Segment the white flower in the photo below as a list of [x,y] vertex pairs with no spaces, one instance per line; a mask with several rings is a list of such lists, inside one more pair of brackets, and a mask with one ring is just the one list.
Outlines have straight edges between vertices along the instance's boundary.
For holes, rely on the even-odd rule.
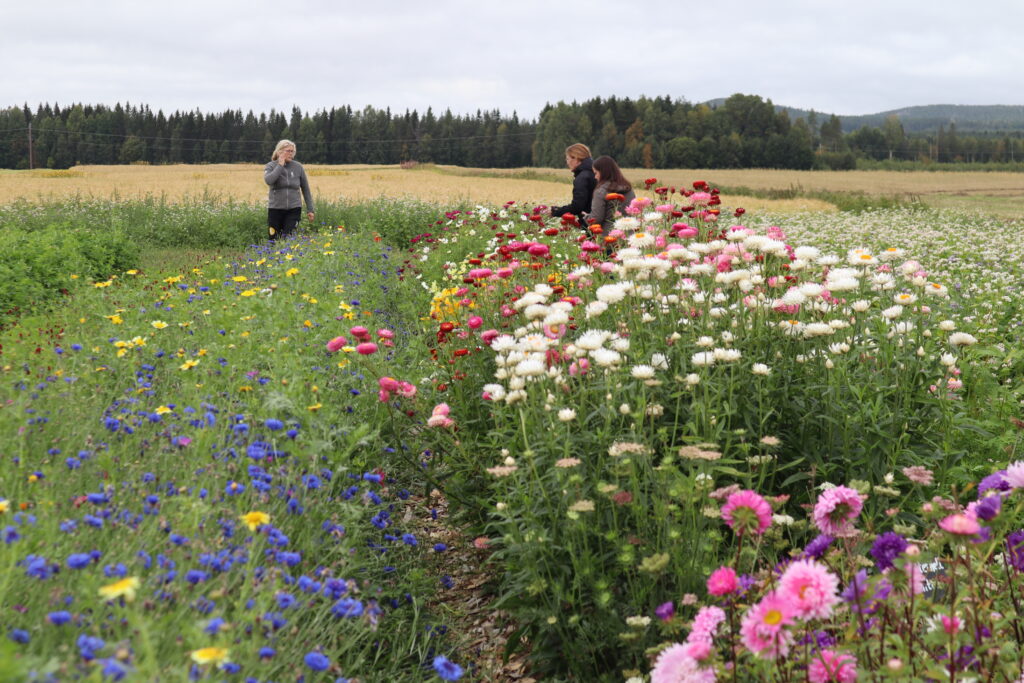
[[860,284],[858,280],[852,277],[833,280],[831,279],[828,280],[828,288],[831,292],[846,291],[851,291],[859,288]]
[[933,296],[944,297],[948,296],[948,289],[943,285],[932,282],[926,285],[924,289],[925,292]]
[[631,376],[636,379],[645,380],[653,378],[655,375],[655,369],[651,366],[642,364],[632,367],[631,372]]
[[787,526],[792,525],[795,521],[793,517],[789,515],[785,514],[773,514],[772,519],[773,523],[779,525],[783,526]]
[[595,350],[601,347],[611,334],[610,332],[603,330],[588,330],[575,340],[575,346],[581,349],[589,351]]
[[695,366],[701,367],[702,366],[710,366],[715,364],[715,355],[711,352],[699,352],[691,355],[691,363]]
[[614,350],[621,352],[625,352],[629,350],[630,346],[630,339],[623,337],[618,337],[611,340],[609,344]]
[[506,352],[512,350],[517,344],[516,340],[511,335],[500,335],[494,339],[491,344],[491,349],[498,353]]
[[771,368],[765,364],[761,363],[754,363],[751,369],[752,373],[756,375],[765,376],[769,375],[771,372]]
[[588,304],[585,309],[586,317],[588,319],[599,316],[608,309],[608,304],[602,301],[593,301]]
[[576,418],[576,411],[570,408],[564,408],[559,410],[557,414],[558,418],[561,422],[570,422]]
[[956,362],[956,357],[949,353],[944,353],[940,358],[940,364],[947,367],[951,367],[955,366]]
[[543,362],[535,359],[526,359],[517,364],[514,371],[516,375],[523,377],[527,377],[540,375],[544,373],[545,367]]
[[716,342],[713,337],[707,336],[701,336],[696,340],[695,344],[700,347],[710,348],[714,346]]
[[797,258],[805,261],[812,262],[816,261],[820,257],[821,253],[818,248],[811,246],[800,246],[795,248],[794,253]]
[[628,216],[617,219],[614,224],[614,228],[626,232],[634,232],[639,226],[639,221],[634,217]]
[[881,312],[882,317],[891,320],[896,318],[900,316],[903,312],[903,307],[898,304],[885,309]]
[[902,293],[894,296],[895,303],[903,305],[909,305],[915,303],[917,300],[917,296],[913,294],[909,293]]
[[630,406],[628,404],[624,403],[619,406],[619,411],[621,415],[626,415],[630,414],[631,410]]
[[609,304],[617,303],[625,298],[626,292],[621,284],[614,283],[603,285],[596,290],[596,295],[599,300]]
[[977,343],[977,339],[973,336],[967,333],[961,332],[956,332],[950,335],[949,340],[950,344],[957,346],[969,346]]
[[690,373],[685,377],[685,381],[688,386],[695,386],[700,383],[701,379],[700,376],[694,373]]
[[825,291],[825,287],[818,283],[809,282],[801,285],[798,289],[800,293],[809,298],[813,298],[818,297]]
[[851,308],[856,312],[864,312],[868,310],[871,306],[870,302],[866,300],[858,300],[851,303]]
[[741,353],[738,349],[716,348],[712,352],[713,356],[716,361],[727,362],[733,362],[738,361],[741,357]]
[[528,320],[534,320],[540,318],[544,318],[548,313],[549,309],[546,304],[531,304],[524,309],[523,312],[524,317]]
[[495,384],[485,384],[482,389],[484,393],[488,394],[493,400],[500,401],[505,397],[506,393],[505,388],[500,384]]
[[621,355],[616,351],[609,349],[600,348],[590,351],[590,356],[598,366],[605,367],[610,367],[616,365],[621,362]]
[[655,242],[655,237],[653,234],[646,232],[638,232],[628,237],[628,243],[630,247],[641,249],[647,248],[653,246]]
[[834,330],[828,323],[815,322],[806,324],[803,329],[803,336],[806,338],[811,338],[821,336],[825,336],[833,334]]
[[654,368],[664,370],[668,370],[668,363],[667,358],[664,354],[658,353],[652,354],[651,364]]
[[956,323],[949,319],[941,321],[938,325],[939,329],[945,331],[954,331],[956,328]]

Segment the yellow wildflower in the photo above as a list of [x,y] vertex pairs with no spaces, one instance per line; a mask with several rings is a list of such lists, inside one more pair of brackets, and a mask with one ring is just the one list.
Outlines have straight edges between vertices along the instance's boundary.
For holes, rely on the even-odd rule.
[[243,282],[247,282],[248,280],[247,276],[242,275],[238,275],[231,278],[232,281],[241,283]]
[[199,361],[191,359],[184,361],[184,363],[180,366],[180,370],[186,371],[198,365]]
[[5,500],[0,500],[0,514],[4,513],[9,509],[10,505],[9,501]]
[[241,516],[240,518],[248,527],[251,531],[255,531],[259,526],[269,524],[270,520],[269,514],[259,511],[252,511]]
[[250,289],[240,292],[240,296],[246,297],[250,297],[256,295],[258,290],[254,289]]
[[299,269],[294,267],[292,267],[285,272],[286,277],[291,277],[299,273]]
[[151,322],[151,326],[156,329],[164,329],[169,325],[165,322],[160,320],[155,320]]
[[135,599],[136,592],[140,585],[140,580],[136,577],[128,577],[99,588],[99,595],[108,600],[116,599],[123,596],[127,602]]
[[316,412],[322,407],[322,403],[317,403],[307,407],[307,409],[311,412]]
[[157,407],[154,412],[159,415],[163,415],[172,412],[172,409],[165,405],[160,405],[162,406]]
[[228,648],[208,647],[192,651],[190,655],[191,659],[196,663],[201,665],[210,664],[220,665],[228,661],[229,653]]

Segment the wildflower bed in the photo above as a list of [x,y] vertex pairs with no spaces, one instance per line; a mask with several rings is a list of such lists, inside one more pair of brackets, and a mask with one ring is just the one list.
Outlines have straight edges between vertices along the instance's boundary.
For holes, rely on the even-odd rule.
[[181,273],[124,272],[77,291],[73,307],[6,329],[0,359],[9,396],[0,414],[4,438],[0,474],[4,671],[23,678],[164,677],[388,681],[493,677],[474,666],[443,600],[452,587],[440,525],[459,526],[494,565],[493,607],[510,611],[519,626],[507,649],[529,651],[534,675],[544,680],[855,680],[857,675],[898,680],[1019,680],[1022,465],[1015,463],[1020,439],[1020,311],[1006,295],[1024,269],[1001,225],[947,214],[890,211],[848,216],[726,218],[716,193],[701,183],[681,194],[650,183],[652,198],[635,203],[607,236],[518,205],[449,213],[409,242],[356,225],[253,250],[245,262],[215,261]]

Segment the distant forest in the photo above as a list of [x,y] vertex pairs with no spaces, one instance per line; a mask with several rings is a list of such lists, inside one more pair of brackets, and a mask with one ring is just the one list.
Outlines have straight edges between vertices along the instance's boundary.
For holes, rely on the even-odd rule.
[[[411,161],[478,167],[562,166],[566,145],[584,140],[596,154],[610,154],[626,167],[665,168],[728,168],[851,169],[862,163],[927,164],[1017,164],[1024,160],[1024,107],[917,107],[868,117],[841,117],[779,107],[757,96],[738,94],[712,103],[694,104],[670,97],[610,98],[546,105],[535,122],[495,110],[462,115],[385,109],[340,107],[310,113],[300,111],[263,113],[179,111],[167,115],[143,105],[39,105],[34,112],[27,105],[0,109],[0,168],[67,168],[79,164],[147,164],[260,162],[268,160],[275,143],[284,137],[296,141],[301,162],[329,164],[394,164]],[[854,118],[867,122],[853,130],[843,128]],[[922,119],[938,127],[922,130]]]

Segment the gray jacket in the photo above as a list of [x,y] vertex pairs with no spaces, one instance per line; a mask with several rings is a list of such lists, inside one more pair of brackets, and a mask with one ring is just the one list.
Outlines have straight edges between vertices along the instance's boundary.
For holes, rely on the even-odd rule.
[[591,209],[587,219],[591,221],[597,221],[606,232],[611,229],[616,218],[615,213],[617,208],[621,213],[636,196],[632,189],[625,192],[618,192],[624,196],[624,200],[619,202],[607,202],[605,198],[611,191],[609,182],[602,182],[594,190]]
[[264,172],[264,178],[269,187],[268,209],[288,209],[301,208],[303,197],[308,212],[314,212],[314,206],[306,174],[301,164],[293,160],[282,166],[276,160],[266,164]]

